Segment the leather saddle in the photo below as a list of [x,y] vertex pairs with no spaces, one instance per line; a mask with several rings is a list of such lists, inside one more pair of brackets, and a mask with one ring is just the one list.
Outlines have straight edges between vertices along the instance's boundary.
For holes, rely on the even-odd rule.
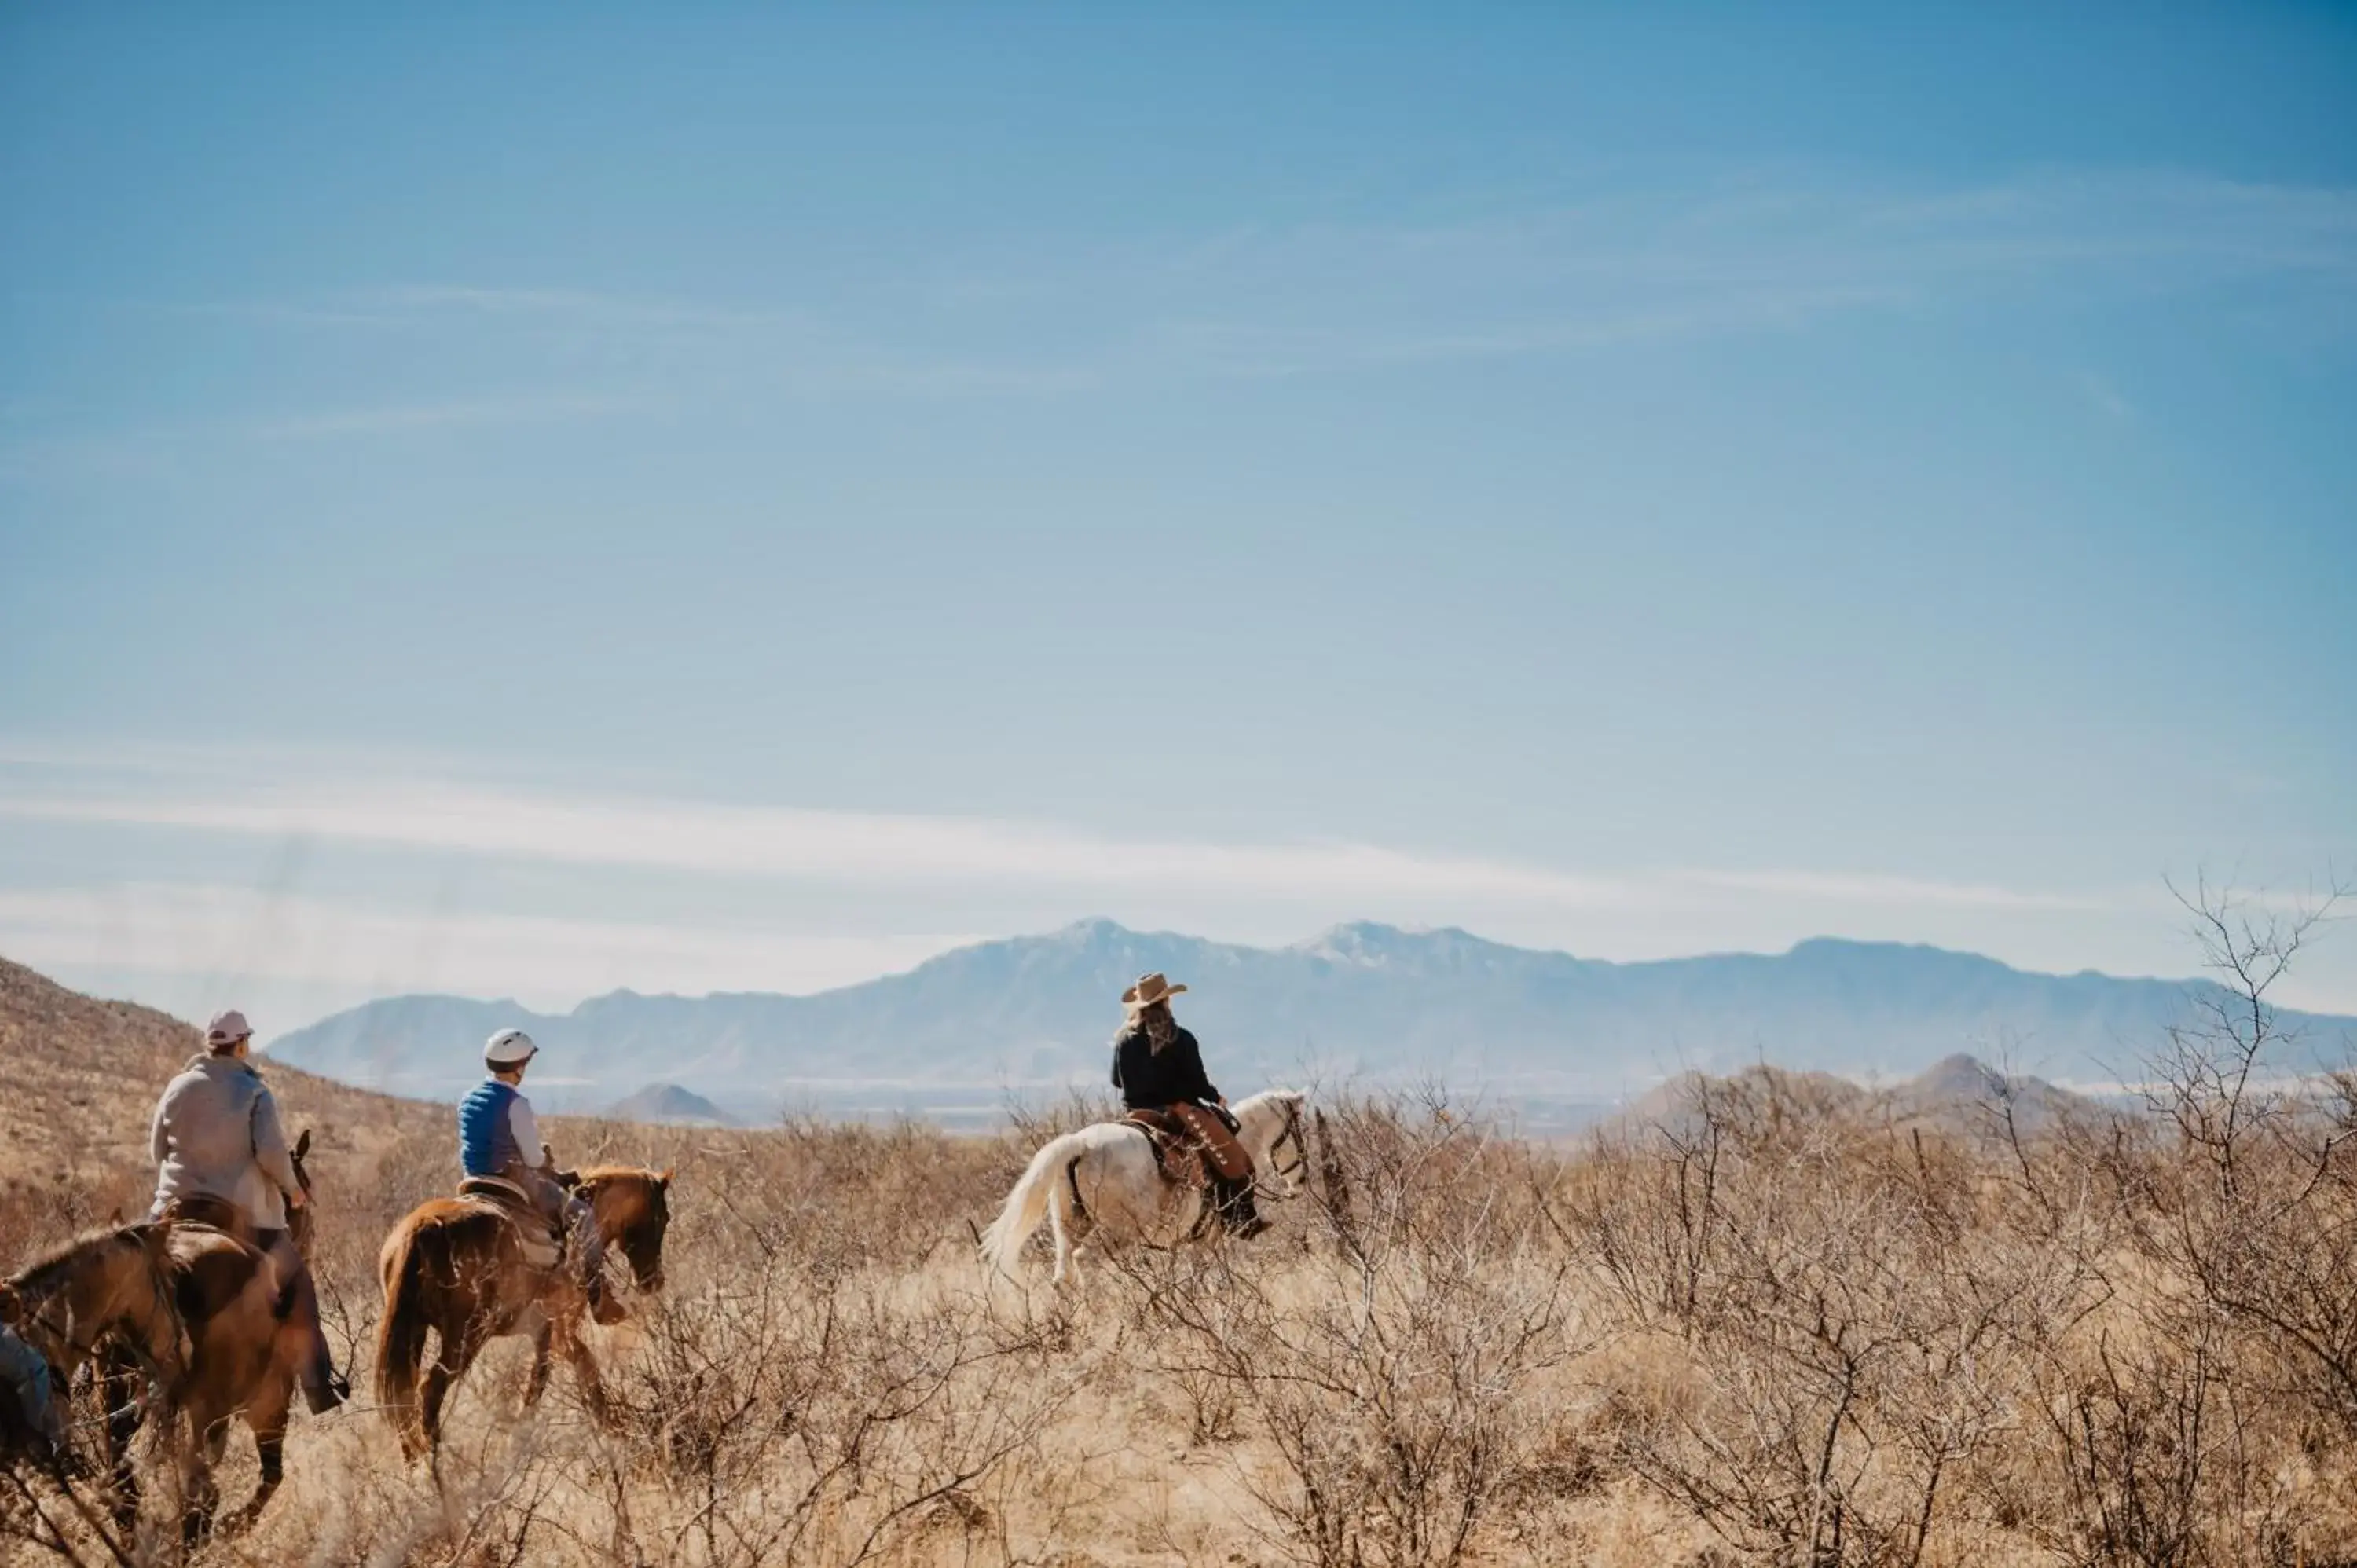
[[1219,1113],[1202,1106],[1184,1103],[1165,1107],[1131,1110],[1122,1120],[1123,1124],[1134,1126],[1146,1133],[1163,1177],[1184,1187],[1202,1188],[1221,1177],[1232,1182],[1250,1179],[1252,1173],[1251,1162]]
[[511,1222],[525,1262],[537,1269],[554,1269],[563,1259],[563,1231],[552,1226],[522,1186],[500,1176],[471,1176],[461,1178],[457,1190],[460,1197],[498,1210]]
[[165,1205],[159,1217],[165,1224],[178,1227],[210,1229],[250,1244],[256,1240],[250,1217],[237,1204],[211,1196],[191,1194],[170,1198]]

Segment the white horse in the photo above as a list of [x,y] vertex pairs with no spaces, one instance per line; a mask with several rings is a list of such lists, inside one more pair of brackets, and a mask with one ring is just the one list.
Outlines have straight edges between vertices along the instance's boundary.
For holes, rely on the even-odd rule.
[[[1168,1245],[1193,1236],[1207,1219],[1208,1190],[1182,1187],[1162,1177],[1146,1133],[1131,1123],[1096,1123],[1053,1139],[1037,1153],[981,1240],[984,1259],[999,1274],[1011,1278],[1021,1250],[1044,1218],[1050,1222],[1056,1253],[1054,1282],[1060,1283],[1071,1272],[1077,1226],[1112,1227]],[[1231,1107],[1239,1125],[1238,1140],[1253,1162],[1256,1183],[1271,1176],[1275,1197],[1290,1197],[1299,1191],[1308,1158],[1301,1125],[1302,1092],[1283,1089],[1265,1091]]]

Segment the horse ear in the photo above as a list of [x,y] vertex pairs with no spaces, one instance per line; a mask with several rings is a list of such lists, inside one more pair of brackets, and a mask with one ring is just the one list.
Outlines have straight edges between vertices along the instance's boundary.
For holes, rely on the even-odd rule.
[[123,1229],[125,1224],[125,1216],[123,1208],[118,1204],[112,1211],[108,1222],[109,1229]]
[[307,1126],[300,1134],[293,1151],[293,1157],[297,1160],[305,1158],[308,1152],[311,1143],[311,1132]]
[[667,1167],[657,1175],[655,1180],[658,1187],[667,1190],[674,1174],[674,1168]]

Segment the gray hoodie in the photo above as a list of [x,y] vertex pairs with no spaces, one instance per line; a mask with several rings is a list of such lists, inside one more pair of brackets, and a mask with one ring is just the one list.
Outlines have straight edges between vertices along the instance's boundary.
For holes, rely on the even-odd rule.
[[225,1200],[242,1208],[257,1230],[279,1230],[286,1225],[282,1194],[299,1192],[298,1181],[270,1090],[252,1066],[231,1056],[199,1056],[169,1084],[156,1108],[151,1131],[151,1154],[158,1163],[156,1209],[176,1197],[200,1195]]

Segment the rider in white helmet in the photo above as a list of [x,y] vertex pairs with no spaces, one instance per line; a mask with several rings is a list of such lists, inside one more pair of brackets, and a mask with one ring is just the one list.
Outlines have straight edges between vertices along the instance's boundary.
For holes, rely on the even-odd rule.
[[535,1114],[519,1087],[538,1047],[523,1031],[511,1028],[496,1032],[485,1045],[484,1058],[490,1076],[461,1101],[458,1110],[461,1166],[468,1176],[503,1178],[522,1190],[551,1226],[565,1229],[571,1237],[571,1251],[597,1321],[604,1325],[619,1321],[625,1314],[605,1287],[603,1240],[589,1204],[554,1179],[553,1158],[540,1138]]

